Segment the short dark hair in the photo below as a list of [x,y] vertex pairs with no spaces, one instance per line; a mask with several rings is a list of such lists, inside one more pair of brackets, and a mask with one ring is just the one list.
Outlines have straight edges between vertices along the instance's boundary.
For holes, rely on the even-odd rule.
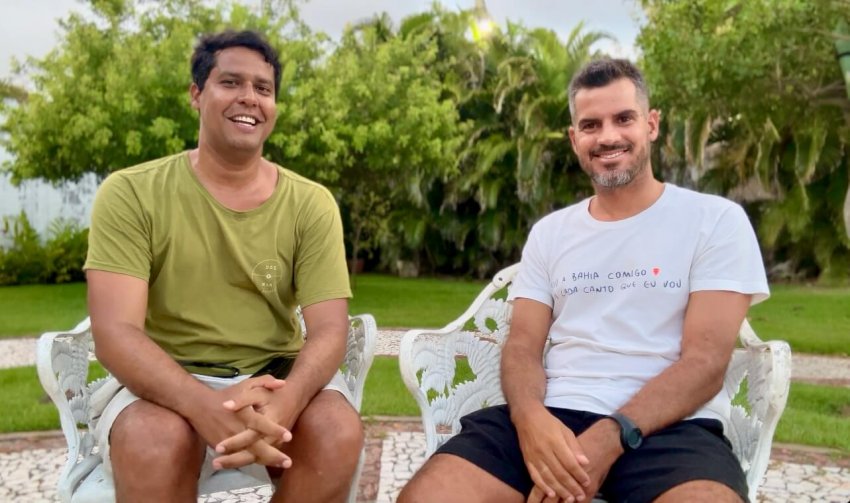
[[601,58],[590,62],[580,69],[573,77],[570,83],[568,92],[571,117],[575,119],[575,98],[578,92],[583,89],[603,87],[617,80],[624,78],[628,79],[635,85],[638,101],[639,99],[647,110],[649,106],[649,94],[643,74],[635,65],[625,59]]
[[262,36],[251,30],[238,31],[228,30],[220,33],[206,35],[199,40],[191,59],[191,71],[194,84],[202,91],[209,76],[216,63],[216,58],[219,51],[233,47],[244,47],[252,50],[262,55],[265,61],[272,66],[274,73],[275,96],[277,96],[280,88],[281,68],[277,52]]

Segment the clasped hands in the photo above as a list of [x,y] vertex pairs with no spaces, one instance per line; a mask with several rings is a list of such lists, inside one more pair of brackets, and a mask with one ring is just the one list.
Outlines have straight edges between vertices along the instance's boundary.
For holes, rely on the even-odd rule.
[[[295,417],[286,417],[287,411],[278,410],[289,401],[278,395],[285,393],[286,382],[268,375],[246,379],[235,385],[219,390],[211,390],[212,394],[205,401],[205,405],[191,422],[200,435],[220,454],[213,461],[214,469],[235,468],[254,463],[279,468],[289,468],[293,461],[280,449],[283,444],[291,440],[293,434],[284,426],[293,424]],[[293,411],[288,411],[289,415],[293,415]]]
[[618,436],[612,435],[611,430],[604,422],[594,424],[578,437],[559,420],[545,410],[526,418],[516,426],[524,461],[534,484],[526,503],[559,503],[590,502],[598,491],[610,468],[622,452]]

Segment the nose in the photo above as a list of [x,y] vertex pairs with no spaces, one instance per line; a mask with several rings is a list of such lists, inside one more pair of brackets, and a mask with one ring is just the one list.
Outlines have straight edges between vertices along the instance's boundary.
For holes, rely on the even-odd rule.
[[621,135],[615,125],[609,121],[603,121],[599,132],[599,136],[597,137],[597,141],[602,144],[612,144],[619,143],[621,139]]
[[256,92],[252,83],[246,82],[240,89],[239,102],[248,105],[252,105],[258,103]]

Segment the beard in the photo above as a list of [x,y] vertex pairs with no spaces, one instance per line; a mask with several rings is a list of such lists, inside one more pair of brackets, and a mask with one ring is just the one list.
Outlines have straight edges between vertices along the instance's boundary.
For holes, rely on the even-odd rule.
[[580,158],[579,161],[582,168],[596,185],[606,188],[615,188],[625,186],[629,184],[640,174],[646,169],[649,164],[649,160],[648,149],[642,148],[635,150],[635,158],[633,163],[624,169],[598,171],[594,171],[592,163],[593,156],[609,151],[616,150],[623,148],[634,147],[633,145],[624,145],[620,144],[604,148],[595,149],[591,152],[588,158]]

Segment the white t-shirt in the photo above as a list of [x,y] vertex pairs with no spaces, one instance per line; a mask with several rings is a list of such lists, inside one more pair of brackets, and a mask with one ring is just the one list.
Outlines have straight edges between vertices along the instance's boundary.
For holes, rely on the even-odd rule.
[[[753,304],[768,298],[769,290],[756,236],[742,207],[728,200],[666,184],[662,195],[651,207],[628,219],[610,222],[596,220],[588,213],[590,198],[546,216],[533,226],[523,252],[520,268],[509,293],[509,299],[528,298],[549,305],[553,310],[553,322],[548,336],[551,346],[545,358],[547,385],[545,405],[608,414],[620,408],[650,380],[680,358],[683,323],[690,292],[705,290],[722,290],[753,294]],[[692,416],[720,419],[725,424],[730,413],[731,398],[723,390]]]

